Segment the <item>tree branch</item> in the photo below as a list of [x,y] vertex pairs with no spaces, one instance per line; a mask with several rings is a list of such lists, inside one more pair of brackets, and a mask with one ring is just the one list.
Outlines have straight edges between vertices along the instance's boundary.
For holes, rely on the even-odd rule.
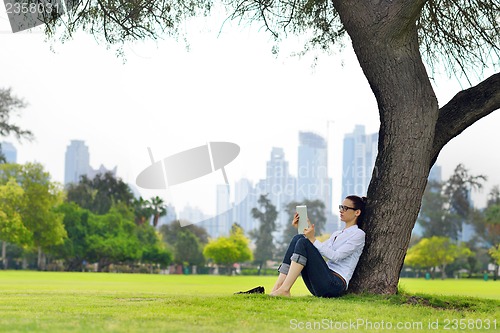
[[434,163],[444,145],[478,120],[500,108],[500,73],[496,73],[477,85],[466,90],[461,91],[454,96],[450,101],[439,110],[439,114],[435,129],[433,157],[430,168]]

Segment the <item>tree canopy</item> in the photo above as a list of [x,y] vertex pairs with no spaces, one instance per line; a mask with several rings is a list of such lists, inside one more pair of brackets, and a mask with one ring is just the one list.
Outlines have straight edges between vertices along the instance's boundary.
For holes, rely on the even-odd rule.
[[65,259],[67,270],[80,270],[84,262],[97,262],[100,271],[112,264],[130,263],[139,261],[167,266],[172,260],[172,253],[165,248],[151,225],[136,225],[133,220],[128,214],[124,215],[116,208],[112,208],[108,213],[99,215],[93,213],[87,209],[82,208],[73,202],[69,202],[58,206],[57,211],[64,215],[64,225],[68,235],[63,244],[51,248],[51,252],[59,259]]
[[267,197],[267,195],[261,195],[258,200],[258,204],[260,208],[255,207],[251,209],[251,216],[259,221],[258,228],[249,232],[250,237],[255,240],[254,260],[259,264],[259,275],[261,267],[265,265],[266,261],[273,259],[276,250],[276,246],[273,242],[273,237],[272,233],[276,230],[276,221],[278,214],[276,208]]
[[[11,118],[14,116],[27,106],[27,103],[22,99],[14,95],[13,94],[10,88],[0,88],[0,136],[5,137],[14,134],[18,140],[23,139],[31,140],[35,137],[31,131],[22,129],[19,126],[12,123]],[[6,162],[5,156],[2,152],[2,148],[0,144],[0,162]]]
[[25,205],[24,190],[12,177],[5,185],[0,185],[0,240],[21,245],[29,244],[32,236],[30,232],[23,223],[21,213]]
[[63,224],[63,215],[56,211],[56,207],[63,202],[63,194],[62,190],[58,184],[50,181],[50,176],[44,169],[42,165],[35,163],[28,163],[24,165],[12,164],[6,164],[0,165],[0,183],[8,184],[14,179],[19,183],[23,190],[23,199],[25,203],[20,208],[20,215],[23,225],[29,230],[32,242],[30,245],[38,249],[38,265],[40,269],[44,269],[43,251],[48,250],[52,246],[62,244],[67,235],[66,231]]
[[445,236],[456,240],[462,230],[463,223],[472,224],[474,211],[471,200],[471,191],[483,188],[483,183],[487,178],[482,175],[473,176],[464,165],[460,164],[455,168],[454,172],[446,182],[442,183],[434,181],[428,182],[422,199],[422,205],[417,222],[423,227],[423,237],[440,236]]
[[249,239],[245,237],[242,228],[234,224],[233,224],[229,237],[220,237],[209,242],[204,248],[203,253],[207,259],[212,259],[217,264],[227,266],[229,275],[232,271],[231,267],[233,264],[253,260],[253,255],[249,247]]
[[[308,0],[292,0],[276,1],[244,0],[215,1],[189,0],[132,1],[115,0],[111,1],[80,0],[67,2],[68,16],[48,18],[46,33],[53,38],[59,33],[63,41],[71,38],[80,28],[111,44],[121,44],[128,41],[147,39],[157,39],[166,36],[178,37],[183,34],[183,24],[192,17],[210,14],[213,8],[223,7],[229,13],[226,19],[258,22],[279,41],[292,34],[309,36],[305,47],[305,51],[317,46],[328,51],[335,43],[342,43],[342,39],[348,32],[342,15],[342,11],[361,5],[357,2],[344,3],[340,1]],[[402,5],[399,1],[372,1],[371,6],[379,7],[391,20],[402,19],[410,19],[416,25],[421,52],[431,67],[442,61],[451,70],[457,68],[466,74],[471,65],[485,66],[496,62],[500,52],[500,24],[498,18],[500,4],[499,0],[420,0]],[[395,38],[399,30],[394,30]],[[379,15],[378,20],[385,19]],[[380,14],[373,12],[374,17]]]
[[93,179],[89,179],[86,175],[82,176],[78,184],[70,183],[67,187],[67,199],[68,201],[77,203],[80,207],[88,209],[97,214],[106,214],[114,204],[122,203],[128,206],[133,204],[133,195],[128,185],[121,179],[116,177],[111,172],[107,172],[103,174],[97,174]]
[[33,139],[33,134],[31,131],[22,129],[17,125],[16,125],[11,122],[11,118],[23,109],[27,107],[27,103],[22,99],[14,95],[13,94],[11,88],[0,88],[0,136],[6,137],[13,133],[18,140],[22,138],[30,140]]
[[457,245],[451,242],[449,238],[434,236],[430,238],[425,238],[408,250],[408,254],[404,262],[410,266],[433,269],[435,267],[439,267],[441,270],[443,280],[446,276],[445,271],[446,266],[454,262],[457,258],[471,256],[472,254],[471,250],[463,245]]

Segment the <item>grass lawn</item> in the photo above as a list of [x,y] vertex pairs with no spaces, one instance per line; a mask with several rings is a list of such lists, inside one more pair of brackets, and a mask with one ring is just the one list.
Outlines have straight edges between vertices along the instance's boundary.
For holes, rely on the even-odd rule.
[[406,294],[391,296],[349,295],[336,299],[323,299],[311,297],[300,280],[292,290],[292,298],[272,298],[266,295],[233,295],[233,292],[263,285],[269,292],[274,282],[275,277],[239,276],[235,277],[198,275],[193,276],[89,273],[58,273],[52,272],[0,271],[0,332],[236,332],[276,332],[306,330],[319,330],[339,332],[355,331],[374,332],[500,332],[500,281],[464,280],[444,280],[402,279],[401,284]]

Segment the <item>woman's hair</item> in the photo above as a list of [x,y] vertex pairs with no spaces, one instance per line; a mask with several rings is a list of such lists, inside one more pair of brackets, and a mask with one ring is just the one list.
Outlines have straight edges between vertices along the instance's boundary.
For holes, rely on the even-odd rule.
[[360,197],[356,195],[350,195],[345,198],[350,200],[353,202],[354,206],[353,208],[361,210],[361,212],[356,221],[358,225],[359,228],[362,228],[363,223],[364,219],[366,202],[367,202],[367,197]]

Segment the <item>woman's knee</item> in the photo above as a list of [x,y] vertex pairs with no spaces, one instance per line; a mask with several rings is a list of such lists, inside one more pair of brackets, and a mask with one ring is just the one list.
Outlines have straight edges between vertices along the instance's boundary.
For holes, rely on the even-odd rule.
[[292,238],[292,242],[296,242],[301,239],[306,239],[304,235],[302,234],[298,234],[296,235]]
[[[301,246],[299,247],[305,248],[309,245],[313,245],[312,244],[307,238],[303,237],[299,237],[296,241],[296,246]],[[300,235],[298,236],[302,236],[304,235]]]
[[302,234],[298,234],[294,236],[290,242],[290,247],[291,245],[293,249],[297,243],[300,239],[305,239],[304,235]]

